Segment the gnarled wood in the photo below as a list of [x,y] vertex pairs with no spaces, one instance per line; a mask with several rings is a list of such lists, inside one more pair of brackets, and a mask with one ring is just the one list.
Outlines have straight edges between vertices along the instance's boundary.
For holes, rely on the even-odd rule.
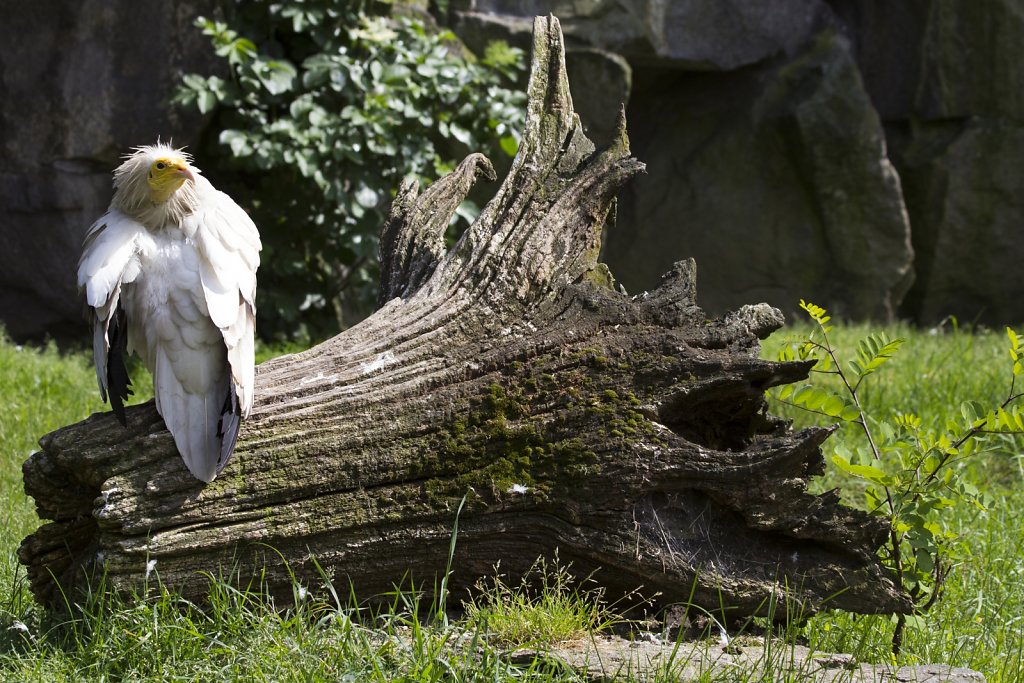
[[[265,558],[269,588],[290,594],[290,571],[307,584],[319,581],[315,561],[337,580],[350,580],[362,597],[387,591],[410,575],[423,587],[445,570],[456,508],[463,499],[451,587],[469,586],[497,562],[509,573],[523,572],[537,556],[555,552],[614,591],[659,591],[661,602],[693,602],[738,616],[766,613],[773,596],[800,602],[808,612],[826,606],[866,612],[905,611],[910,606],[876,559],[886,528],[876,520],[840,505],[835,495],[811,496],[805,482],[823,468],[819,447],[829,430],[793,431],[765,412],[764,389],[806,377],[808,365],[758,360],[758,339],[782,324],[779,312],[761,304],[709,323],[695,302],[695,266],[680,262],[657,290],[631,298],[615,290],[598,257],[601,230],[619,187],[644,169],[629,153],[624,123],[613,145],[598,152],[584,135],[568,94],[559,24],[553,17],[536,20],[527,127],[509,176],[456,246],[445,254],[440,236],[474,178],[490,166],[476,155],[421,195],[404,185],[382,239],[385,302],[371,318],[318,347],[259,366],[254,414],[244,425],[234,458],[216,481],[205,487],[188,475],[151,403],[129,409],[127,432],[107,413],[47,435],[24,467],[26,487],[47,523],[24,541],[20,552],[37,598],[54,603],[56,580],[68,588],[99,567],[114,587],[138,586],[150,569],[190,598],[201,598],[207,585],[197,572],[254,571],[254,555]],[[268,546],[289,562],[284,568]]]

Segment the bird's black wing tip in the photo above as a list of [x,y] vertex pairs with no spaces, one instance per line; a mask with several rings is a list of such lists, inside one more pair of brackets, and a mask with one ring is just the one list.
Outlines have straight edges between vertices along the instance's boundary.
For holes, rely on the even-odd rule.
[[120,400],[111,400],[111,407],[115,417],[122,427],[127,428],[127,420],[125,408]]
[[132,383],[126,366],[127,348],[127,325],[126,316],[123,306],[119,303],[109,324],[107,333],[109,346],[107,362],[107,375],[108,393],[111,407],[117,419],[123,426],[127,428],[127,420],[124,403],[133,393],[131,387]]
[[232,382],[223,406],[220,420],[218,426],[218,435],[222,441],[221,453],[217,466],[217,473],[223,470],[233,453],[239,433],[241,421],[241,412],[234,383]]

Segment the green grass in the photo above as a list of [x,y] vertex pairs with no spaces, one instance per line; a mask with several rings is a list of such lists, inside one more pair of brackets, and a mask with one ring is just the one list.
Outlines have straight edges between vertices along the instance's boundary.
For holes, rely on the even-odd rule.
[[555,643],[585,639],[592,633],[605,631],[618,622],[613,610],[606,605],[600,588],[585,589],[571,574],[568,567],[560,565],[557,558],[551,564],[540,557],[521,580],[511,584],[496,570],[494,576],[481,579],[477,584],[475,593],[465,602],[466,626],[471,630],[488,634],[488,641],[492,644],[508,647],[534,646],[541,647]]
[[[147,594],[112,601],[101,592],[61,620],[48,617],[31,601],[15,554],[19,542],[39,524],[31,504],[22,491],[20,466],[42,434],[103,409],[86,354],[61,355],[55,348],[22,348],[0,339],[0,373],[4,410],[0,412],[0,492],[4,525],[0,530],[0,681],[178,681],[235,680],[316,681],[506,681],[586,680],[581,676],[548,667],[542,660],[513,663],[505,652],[523,643],[535,647],[563,639],[584,637],[615,619],[591,592],[573,584],[553,567],[542,572],[541,591],[495,578],[484,582],[476,599],[467,603],[465,618],[454,620],[425,613],[410,591],[396,592],[387,608],[371,613],[344,589],[298,600],[299,608],[277,612],[262,596],[258,585],[239,590],[229,581],[212,581],[212,604],[199,610],[160,587],[157,576]],[[991,449],[962,465],[965,477],[985,488],[994,501],[987,513],[955,509],[946,522],[962,536],[962,557],[947,584],[943,600],[909,631],[900,663],[944,663],[978,669],[993,683],[1024,680],[1024,536],[1016,511],[1024,506],[1021,446],[1015,439],[990,439]],[[937,422],[968,398],[991,404],[1005,397],[1009,375],[1002,331],[969,333],[947,329],[936,335],[908,328],[887,328],[889,335],[909,338],[896,359],[878,374],[864,395],[870,411],[879,414],[910,411]],[[871,663],[888,661],[890,619],[826,612],[785,630],[780,641],[765,645],[764,664],[723,677],[706,674],[702,680],[804,680],[800,672],[783,675],[786,643],[801,642],[820,652],[846,652]],[[838,347],[850,349],[869,328],[840,325],[832,335]],[[815,417],[773,404],[772,412],[792,417],[798,426],[821,422]],[[832,471],[814,485],[820,489],[849,484]],[[138,401],[149,395],[146,374],[136,369]],[[834,443],[858,436],[840,431],[826,442],[826,460]],[[791,333],[783,331],[767,341],[765,355]],[[262,359],[281,350],[262,351]]]
[[[2,521],[0,530],[0,615],[20,615],[29,609],[29,598],[21,583],[22,572],[14,554],[22,538],[34,529],[38,523],[32,504],[23,491],[20,466],[37,445],[37,441],[43,434],[80,419],[103,408],[96,385],[95,374],[90,361],[83,354],[63,356],[52,346],[42,349],[18,346],[0,336],[0,386],[2,390],[2,408],[0,412],[0,501]],[[7,626],[0,621],[0,628]]]
[[[986,513],[965,505],[954,508],[944,522],[959,535],[958,560],[940,602],[924,616],[920,625],[909,629],[901,663],[942,663],[973,668],[985,674],[989,681],[1024,681],[1024,531],[1015,515],[1024,503],[1021,438],[991,435],[986,441],[987,450],[960,464],[962,476],[987,492],[993,501]],[[1008,396],[1011,374],[1004,330],[979,330],[971,334],[953,327],[928,331],[896,326],[885,329],[891,337],[906,337],[907,343],[887,366],[870,379],[861,397],[869,414],[880,418],[910,411],[921,416],[926,424],[942,425],[948,417],[959,418],[959,405],[971,399],[993,408]],[[869,661],[885,661],[889,654],[891,627],[890,618],[831,613],[811,619],[805,635],[820,650],[851,652]],[[873,330],[867,326],[838,326],[829,336],[843,357],[851,358],[858,340]],[[839,486],[853,504],[861,504],[856,484],[832,469],[814,484],[820,490]],[[773,402],[771,412],[794,419],[794,426],[830,423],[826,418]],[[864,439],[854,425],[845,426],[825,443],[823,449],[827,462],[833,449],[844,442],[857,443]],[[770,357],[785,340],[806,336],[810,327],[780,331],[766,342],[763,355]],[[831,377],[816,377],[817,382],[830,383]]]
[[392,606],[375,616],[351,604],[302,599],[298,608],[278,612],[271,608],[257,585],[239,591],[226,581],[214,581],[210,604],[201,610],[156,585],[150,593],[109,604],[100,591],[71,618],[35,635],[30,632],[0,659],[0,672],[10,680],[41,681],[86,680],[218,681],[223,680],[299,681],[448,680],[452,673],[465,680],[493,680],[507,674],[508,664],[458,628],[426,628],[414,602],[399,594]]

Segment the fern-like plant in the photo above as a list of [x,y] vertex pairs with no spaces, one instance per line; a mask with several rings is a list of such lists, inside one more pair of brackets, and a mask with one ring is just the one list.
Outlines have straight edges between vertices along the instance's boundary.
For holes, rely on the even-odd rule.
[[788,385],[768,392],[771,398],[852,426],[864,433],[863,447],[850,447],[848,441],[837,447],[831,459],[834,466],[863,483],[867,511],[886,518],[889,526],[889,542],[881,549],[883,561],[892,569],[897,582],[915,602],[914,615],[897,615],[892,640],[893,654],[900,652],[907,623],[928,610],[941,595],[942,586],[952,566],[954,535],[943,526],[943,512],[962,503],[985,509],[984,495],[964,478],[955,465],[982,449],[982,437],[989,434],[1024,433],[1024,419],[1018,401],[1024,394],[1017,386],[1017,379],[1024,371],[1020,337],[1007,327],[1010,362],[1007,397],[997,406],[988,409],[973,401],[962,403],[959,415],[949,418],[939,427],[926,426],[918,415],[907,411],[889,417],[869,414],[860,400],[867,381],[899,352],[905,340],[889,338],[885,333],[873,333],[860,340],[855,358],[843,359],[830,341],[831,319],[824,308],[801,300],[800,305],[814,323],[807,338],[782,346],[779,360],[816,360],[811,374],[836,376],[840,389],[833,389],[813,381],[802,385]]

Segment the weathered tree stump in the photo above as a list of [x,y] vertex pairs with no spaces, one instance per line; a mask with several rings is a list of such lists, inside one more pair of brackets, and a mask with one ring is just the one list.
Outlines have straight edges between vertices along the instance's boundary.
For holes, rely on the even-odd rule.
[[100,568],[114,588],[138,587],[151,570],[190,599],[201,599],[208,585],[201,572],[264,572],[270,590],[290,594],[291,576],[315,585],[320,567],[363,597],[388,592],[406,576],[428,587],[445,570],[456,509],[464,498],[450,587],[467,587],[501,560],[502,571],[521,574],[537,557],[555,552],[614,593],[642,587],[664,602],[691,602],[738,616],[766,613],[771,597],[799,601],[808,612],[827,606],[862,612],[906,611],[910,606],[876,558],[886,530],[877,520],[841,506],[834,494],[808,495],[806,478],[821,472],[824,429],[792,430],[766,413],[765,388],[806,378],[808,365],[758,360],[758,340],[781,324],[781,314],[767,306],[752,306],[713,322],[696,305],[694,263],[680,262],[657,290],[632,298],[614,289],[608,270],[597,261],[601,232],[619,187],[644,169],[629,153],[624,121],[612,146],[595,152],[571,107],[559,22],[552,17],[536,19],[527,126],[511,172],[478,218],[449,252],[442,241],[449,218],[479,174],[494,175],[486,158],[474,155],[419,196],[415,184],[402,185],[382,237],[382,306],[371,318],[318,347],[259,366],[254,414],[243,426],[234,458],[214,483],[204,486],[189,475],[152,403],[128,409],[127,431],[105,413],[45,436],[24,467],[26,489],[48,522],[25,540],[19,552],[37,599],[49,604]]

